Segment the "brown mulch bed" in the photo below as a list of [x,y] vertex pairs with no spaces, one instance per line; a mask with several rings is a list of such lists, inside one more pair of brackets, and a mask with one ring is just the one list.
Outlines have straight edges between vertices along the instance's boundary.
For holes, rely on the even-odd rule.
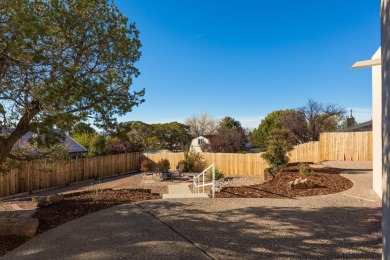
[[[65,197],[64,200],[59,203],[47,207],[37,208],[38,211],[32,216],[39,219],[39,227],[36,234],[38,234],[75,219],[92,213],[98,211],[118,205],[134,202],[155,199],[160,199],[159,195],[152,194],[149,192],[140,190],[122,190],[118,191],[108,190],[99,190]],[[14,236],[9,236],[5,237],[0,237],[0,257],[30,239]]]
[[275,174],[274,179],[262,184],[256,185],[236,187],[224,187],[220,192],[216,193],[216,197],[221,198],[279,198],[288,197],[311,196],[331,194],[340,192],[352,188],[353,184],[351,181],[341,176],[339,169],[329,168],[322,168],[314,169],[314,176],[306,177],[307,179],[312,180],[319,186],[315,188],[305,189],[291,189],[289,182],[301,177],[299,173],[299,165],[294,165],[286,168],[283,172]]

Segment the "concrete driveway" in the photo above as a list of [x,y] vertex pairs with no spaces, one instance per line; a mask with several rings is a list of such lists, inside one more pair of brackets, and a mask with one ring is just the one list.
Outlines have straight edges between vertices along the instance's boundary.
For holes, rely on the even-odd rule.
[[347,191],[331,195],[290,199],[185,199],[149,201],[118,206],[95,213],[65,224],[36,237],[1,258],[3,259],[56,259],[60,258],[79,259],[242,259],[332,259],[336,258],[359,259],[379,259],[381,250],[380,213],[380,199],[371,189],[372,175],[371,171],[352,171],[344,175],[354,182],[354,187]]

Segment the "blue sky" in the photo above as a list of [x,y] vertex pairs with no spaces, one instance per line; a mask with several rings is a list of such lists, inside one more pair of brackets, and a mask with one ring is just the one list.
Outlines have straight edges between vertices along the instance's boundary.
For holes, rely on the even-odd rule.
[[174,121],[183,122],[188,117],[206,112],[216,118],[230,116],[241,121],[242,125],[251,128],[257,127],[264,116],[275,110],[302,107],[311,98],[319,102],[336,104],[347,109],[353,109],[355,118],[360,122],[371,119],[371,69],[350,70],[351,65],[356,61],[370,59],[380,45],[379,0],[330,0],[324,1],[302,0],[281,0],[277,1],[245,0],[115,0],[115,3],[131,22],[135,22],[140,32],[140,38],[143,45],[141,59],[136,64],[142,74],[134,80],[133,90],[146,89],[145,102],[117,121],[139,120],[148,123],[160,123]]

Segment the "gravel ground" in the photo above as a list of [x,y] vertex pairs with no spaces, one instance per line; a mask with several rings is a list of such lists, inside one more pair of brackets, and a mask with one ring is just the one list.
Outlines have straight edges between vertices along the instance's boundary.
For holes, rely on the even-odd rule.
[[368,172],[353,172],[342,175],[353,181],[355,186],[351,189],[340,193],[331,195],[288,199],[230,199],[198,200],[152,201],[138,203],[143,209],[155,216],[191,241],[214,258],[220,259],[235,259],[239,258],[252,259],[336,259],[380,259],[381,250],[380,199],[371,189],[367,189],[371,182],[372,174]]
[[342,175],[352,180],[354,188],[337,194],[321,196],[286,199],[189,199],[159,200],[123,205],[104,210],[70,222],[40,235],[6,255],[3,259],[18,259],[22,257],[36,259],[66,258],[81,259],[110,258],[164,259],[192,258],[241,259],[380,259],[381,245],[379,197],[369,188],[373,175],[369,172],[355,172]]
[[11,211],[12,209],[10,205],[10,203],[2,202],[0,202],[0,211]]

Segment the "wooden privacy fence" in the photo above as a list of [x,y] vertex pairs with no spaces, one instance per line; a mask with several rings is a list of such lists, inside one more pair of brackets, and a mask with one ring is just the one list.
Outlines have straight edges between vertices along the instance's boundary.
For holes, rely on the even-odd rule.
[[155,164],[156,164],[162,159],[168,159],[170,163],[171,170],[175,170],[177,168],[176,167],[180,161],[185,159],[184,153],[183,152],[179,153],[167,152],[163,152],[159,153],[143,153],[143,155],[141,159],[142,160],[146,159],[151,161]]
[[[290,162],[318,162],[326,160],[345,161],[372,161],[372,131],[368,132],[342,132],[322,133],[320,136],[320,141],[310,142],[298,145],[288,154]],[[242,175],[246,176],[253,175],[259,175],[263,176],[264,171],[268,166],[264,159],[260,158],[262,153],[253,154],[221,153],[203,153],[202,156],[208,166],[213,163],[218,169],[227,175]],[[156,163],[162,159],[169,159],[172,171],[175,169],[179,161],[184,159],[184,153],[177,153],[165,152],[154,154],[144,154],[148,159]]]
[[29,192],[36,190],[65,185],[76,182],[91,179],[112,176],[117,174],[139,170],[139,164],[141,153],[129,153],[125,154],[113,155],[89,158],[75,159],[53,164],[49,164],[33,162],[27,163],[18,168],[13,169],[6,174],[0,174],[0,197],[4,196],[13,195],[18,193]]
[[307,142],[309,143],[302,144],[295,146],[293,150],[288,154],[289,160],[291,163],[298,162],[318,162],[319,160],[319,152],[318,148],[319,146],[319,142]]
[[[265,161],[261,158],[260,154],[255,154],[219,153],[202,153],[202,157],[206,164],[208,166],[214,163],[217,168],[224,173],[231,175],[257,175],[262,174],[267,166]],[[161,152],[163,153],[144,153],[143,158],[151,161],[154,163],[158,163],[162,159],[168,159],[170,163],[171,171],[175,170],[179,162],[185,158],[185,153]]]
[[[184,153],[180,153],[162,152],[164,153],[134,153],[104,156],[91,158],[77,159],[55,164],[47,164],[29,163],[6,174],[0,174],[0,197],[52,187],[64,185],[71,183],[94,178],[105,177],[127,172],[139,170],[141,160],[148,159],[157,164],[162,159],[168,159],[171,166],[171,170],[175,170],[179,162],[185,158]],[[319,162],[325,160],[350,161],[372,161],[372,132],[349,132],[347,133],[321,133],[319,142],[310,142],[296,146],[289,156],[291,162]],[[268,166],[266,162],[261,158],[261,153],[254,154],[212,153],[203,153],[202,156],[207,165],[214,163],[217,168],[228,176],[264,176],[264,171]]]
[[268,165],[265,160],[260,157],[262,153],[258,154],[253,154],[249,153],[245,154],[225,153],[204,153],[203,156],[208,165],[214,163],[215,167],[227,175],[237,176],[238,175],[243,175],[247,176],[254,175],[258,175],[263,176],[264,170]]
[[329,160],[342,161],[372,161],[373,155],[373,142],[372,131],[366,131],[364,132],[349,132],[327,133],[323,133],[320,135],[319,148],[318,146],[319,153],[318,155],[319,157],[317,161]]
[[365,132],[352,132],[320,133],[320,141],[306,143],[296,146],[293,151],[290,152],[290,162],[318,162],[326,160],[343,161],[372,161],[373,156],[372,139],[372,133],[370,130]]

